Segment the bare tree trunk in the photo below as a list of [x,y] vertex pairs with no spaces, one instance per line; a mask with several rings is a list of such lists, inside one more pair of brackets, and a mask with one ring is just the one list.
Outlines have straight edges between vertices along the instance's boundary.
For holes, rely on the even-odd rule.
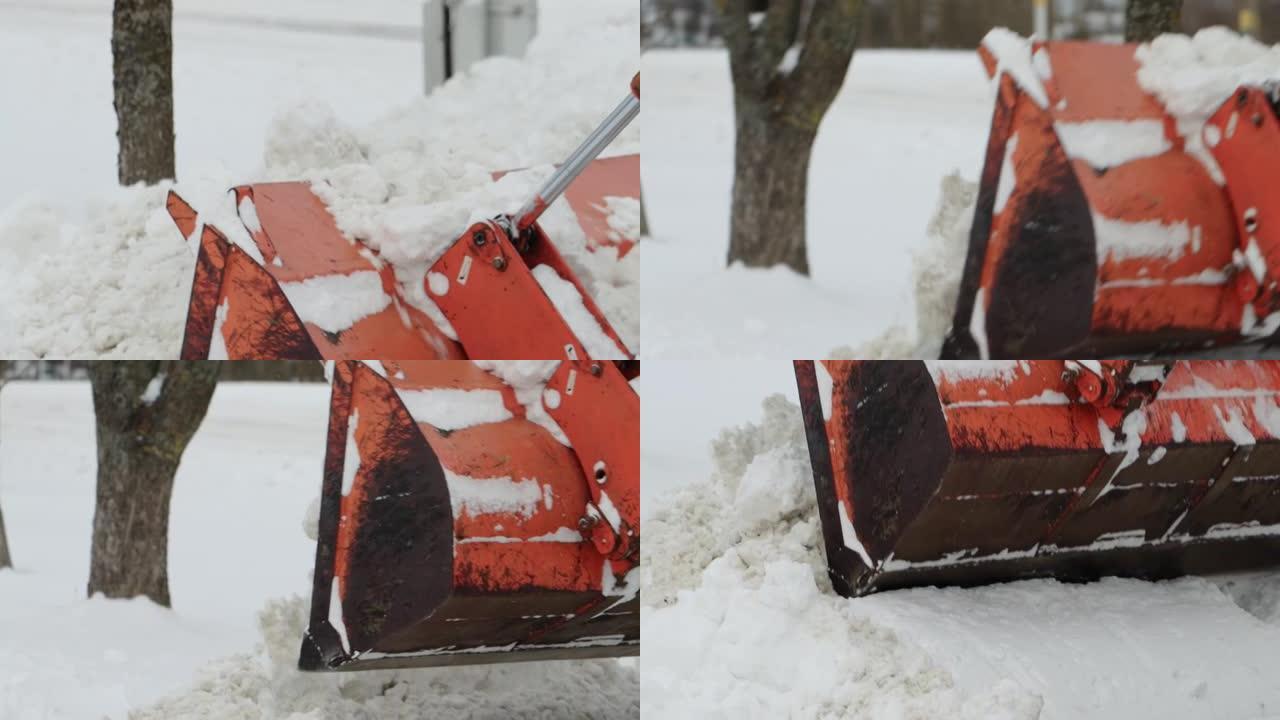
[[1126,42],[1148,42],[1165,33],[1176,32],[1181,28],[1180,19],[1183,0],[1129,0],[1126,12]]
[[172,55],[172,0],[114,0],[112,47],[114,66],[114,102],[118,123],[118,179],[123,186],[139,182],[152,183],[175,178]]
[[167,571],[167,551],[169,508],[175,474],[184,450],[205,416],[221,367],[217,361],[163,362],[118,361],[92,363],[90,370],[97,426],[98,463],[97,489],[88,595],[100,592],[109,597],[132,597],[143,595],[164,606],[170,605]]
[[[736,122],[735,173],[728,263],[740,262],[753,267],[784,265],[808,275],[805,216],[809,162],[819,125],[844,82],[856,43],[863,0],[730,0],[715,0],[729,50],[734,87]],[[748,16],[763,9],[767,12],[762,22],[753,22]]]

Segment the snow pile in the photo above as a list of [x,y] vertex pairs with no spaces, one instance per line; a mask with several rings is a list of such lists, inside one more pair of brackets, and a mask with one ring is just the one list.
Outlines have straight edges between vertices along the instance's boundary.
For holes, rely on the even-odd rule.
[[257,720],[349,717],[410,720],[424,717],[471,718],[563,718],[567,705],[581,717],[620,718],[637,716],[640,703],[637,671],[611,660],[503,664],[453,668],[371,671],[327,674],[299,672],[296,668],[299,640],[305,632],[308,608],[300,597],[270,602],[260,614],[261,646],[254,652],[235,655],[210,664],[190,689],[130,714],[130,720],[165,720],[178,717],[196,720]]
[[1280,689],[1271,680],[1280,628],[1280,571],[1153,583],[1113,578],[1086,585],[1034,580],[966,589],[920,588],[845,600],[833,593],[826,576],[811,478],[796,406],[777,396],[765,400],[764,421],[723,432],[712,446],[717,468],[709,481],[688,485],[646,522],[642,621],[646,646],[642,687],[645,717],[1020,718],[1052,720],[1081,717],[1122,719],[1280,716]]
[[856,348],[845,346],[834,349],[829,356],[834,359],[864,359],[935,358],[940,355],[943,342],[952,325],[969,243],[969,237],[976,205],[978,185],[953,172],[942,179],[939,203],[928,229],[926,246],[912,254],[912,267],[916,321],[914,330],[896,324],[872,340]]
[[110,358],[175,358],[179,351],[194,262],[164,210],[166,187],[132,187],[114,191],[106,201],[87,210],[87,220],[78,226],[64,221],[52,208],[33,199],[22,200],[0,214],[0,322],[0,328],[11,328],[0,334],[0,357]]
[[1040,701],[1008,683],[998,683],[990,692],[965,693],[919,648],[855,612],[856,604],[836,596],[827,582],[814,494],[798,407],[777,395],[764,400],[764,421],[724,431],[712,445],[717,467],[711,482],[689,485],[645,523],[642,608],[646,661],[642,681],[645,717],[898,717],[1037,718]]
[[1138,74],[1139,85],[1162,101],[1168,112],[1176,118],[1179,132],[1186,141],[1187,150],[1205,164],[1220,185],[1224,182],[1222,172],[1205,146],[1205,126],[1208,120],[1241,85],[1280,81],[1280,45],[1270,47],[1223,27],[1203,29],[1191,37],[1179,34],[1166,34],[1139,48],[1136,55],[1141,67]]
[[[265,160],[267,174],[276,179],[309,178],[347,236],[365,241],[395,266],[410,294],[429,264],[441,255],[470,223],[515,211],[533,196],[552,171],[625,95],[628,82],[638,67],[637,4],[617,1],[576,5],[574,22],[540,31],[522,60],[492,57],[432,93],[362,129],[344,127],[329,108],[312,102],[277,115],[269,132]],[[587,238],[569,204],[563,198],[548,209],[539,222],[634,352],[639,349],[639,254],[634,250],[620,261],[614,249],[587,250]],[[639,152],[639,124],[633,124],[606,151],[607,155]],[[491,172],[524,169],[494,181]]]

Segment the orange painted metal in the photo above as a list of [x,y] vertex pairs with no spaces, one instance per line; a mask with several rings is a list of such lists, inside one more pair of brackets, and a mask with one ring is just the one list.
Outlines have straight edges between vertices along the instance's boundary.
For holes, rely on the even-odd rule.
[[581,298],[587,311],[617,348],[602,359],[627,359],[630,353],[566,262],[536,224],[525,235],[529,247],[522,252],[511,243],[508,233],[494,221],[475,224],[433,264],[423,282],[423,288],[448,319],[468,353],[474,357],[493,359],[559,358],[587,358],[592,357],[531,273],[537,266],[546,266],[559,278],[571,284]]
[[[1239,269],[1234,278],[1239,299],[1251,305],[1257,318],[1265,318],[1280,310],[1280,278],[1272,268],[1280,267],[1280,194],[1275,191],[1274,169],[1280,166],[1280,91],[1276,88],[1244,87],[1212,117],[1206,126],[1205,141],[1224,174],[1230,181],[1227,186],[1238,234],[1242,239],[1242,257],[1237,258]],[[1249,262],[1249,254],[1262,261],[1256,264]],[[1255,249],[1249,253],[1251,243]]]
[[[1046,103],[1042,103],[1006,73],[1001,75],[972,234],[953,327],[944,347],[944,357],[1091,357],[1183,351],[1268,339],[1248,315],[1233,282],[1247,238],[1238,229],[1231,194],[1237,184],[1253,188],[1269,166],[1257,155],[1223,165],[1225,188],[1214,179],[1213,158],[1189,148],[1160,102],[1138,85],[1135,46],[1072,42],[1037,43],[1034,48],[1053,72],[1042,79]],[[1088,153],[1063,142],[1066,133],[1108,133],[1107,123],[1143,123],[1168,149],[1148,157],[1138,153],[1110,167],[1094,167]],[[1280,142],[1280,136],[1271,129],[1242,142],[1254,147]],[[984,48],[981,55],[989,73],[997,70],[996,60]],[[1275,113],[1268,107],[1267,122],[1274,125]],[[1159,237],[1155,248],[1142,238]]]
[[[521,276],[507,294],[494,297],[483,324],[459,320],[468,329],[458,342],[452,328],[442,327],[410,301],[391,264],[362,242],[348,240],[338,229],[326,207],[306,183],[264,183],[232,189],[241,220],[262,263],[209,225],[200,225],[195,210],[172,192],[166,206],[185,238],[200,230],[199,252],[181,358],[199,360],[225,348],[228,359],[291,359],[295,358],[356,359],[394,357],[402,359],[517,358],[564,358],[563,345],[543,343],[541,334],[562,336],[572,331],[547,300],[529,270],[539,264],[548,264],[581,291],[588,307],[611,336],[618,337],[544,233],[535,225],[530,236],[538,239],[524,255],[512,254],[508,276]],[[623,237],[608,226],[607,196],[639,198],[639,160],[637,155],[595,161],[564,196],[580,220],[592,248],[611,247],[624,255],[636,239]],[[361,305],[380,308],[341,328],[325,327],[325,320],[299,316],[307,311],[290,300],[290,292],[314,294],[319,286],[325,292],[358,292]],[[539,325],[516,328],[498,320],[506,309],[528,305],[540,308]],[[215,326],[222,333],[222,342],[212,342]],[[452,251],[465,247],[465,236]],[[218,321],[219,307],[227,318]],[[622,348],[617,357],[630,357]]]
[[[1186,361],[1166,364],[1045,360],[992,362],[985,364],[936,362],[798,361],[796,367],[831,576],[838,590],[849,595],[920,584],[972,584],[1038,576],[1085,579],[1114,574],[1153,578],[1280,564],[1280,361]],[[1091,377],[1102,380],[1095,393],[1085,381]]]
[[[633,572],[639,560],[639,398],[612,362],[597,366],[552,361],[542,398],[522,398],[495,375],[468,361],[342,362],[335,369],[310,625],[299,666],[313,671],[632,655],[639,652],[638,580]],[[602,506],[601,489],[614,499],[627,552],[601,549],[593,534]],[[592,468],[608,467],[606,483],[598,483]],[[565,384],[571,372],[580,376],[572,394]]]

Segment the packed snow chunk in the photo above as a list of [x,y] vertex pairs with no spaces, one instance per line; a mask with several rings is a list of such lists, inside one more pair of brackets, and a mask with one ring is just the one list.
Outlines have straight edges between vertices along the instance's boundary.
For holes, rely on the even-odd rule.
[[738,526],[745,532],[776,523],[781,519],[810,507],[813,481],[807,453],[797,452],[797,448],[785,447],[768,451],[753,458],[740,479],[733,507]]
[[1199,228],[1192,229],[1184,220],[1170,225],[1156,220],[1135,223],[1115,220],[1094,212],[1093,223],[1097,243],[1099,264],[1146,258],[1155,258],[1175,261],[1188,253]]
[[338,333],[348,329],[364,318],[379,313],[391,304],[392,299],[384,290],[380,274],[370,269],[345,275],[328,275],[311,277],[301,281],[281,283],[280,287],[301,319],[331,333]]
[[[674,601],[679,591],[695,586],[706,565],[736,543],[741,554],[753,558],[759,551],[778,557],[778,547],[785,547],[784,556],[813,565],[815,575],[826,575],[815,549],[820,542],[812,480],[807,465],[800,467],[807,452],[799,407],[779,394],[764,399],[762,420],[723,430],[711,445],[715,468],[713,478],[681,489],[673,499],[642,520],[645,543],[642,549],[643,600],[646,604],[659,605]],[[787,509],[765,510],[756,503],[776,490],[761,488],[773,466],[788,474],[779,478]],[[755,514],[749,519],[740,519],[735,507]],[[778,462],[762,461],[756,465],[756,458],[772,454]],[[756,476],[747,481],[744,477],[753,466]],[[764,522],[769,514],[777,522]]]
[[583,298],[573,283],[561,277],[552,266],[540,265],[531,270],[534,277],[560,313],[584,348],[593,359],[626,359],[629,355],[605,331],[601,324],[585,305]]
[[560,360],[522,360],[508,361],[476,360],[475,364],[500,379],[514,390],[518,402],[524,407],[526,419],[544,428],[558,441],[566,446],[571,446],[568,438],[547,411],[543,401],[547,384],[559,366]]
[[1187,151],[1199,160],[1218,184],[1225,184],[1225,177],[1205,143],[1206,134],[1220,137],[1225,128],[1214,128],[1214,133],[1206,133],[1206,124],[1239,87],[1246,84],[1257,85],[1280,79],[1280,46],[1266,46],[1253,39],[1222,27],[1214,27],[1199,31],[1192,37],[1176,34],[1165,34],[1138,48],[1136,56],[1139,63],[1138,82],[1148,92],[1156,96],[1176,120],[1178,131],[1185,141]]
[[159,373],[150,380],[143,393],[140,398],[143,403],[147,405],[152,405],[159,399],[166,377],[165,373]]
[[298,173],[315,168],[323,168],[364,162],[365,158],[355,132],[339,121],[332,108],[322,101],[306,100],[289,106],[275,115],[267,134],[264,161],[268,167]]
[[1171,114],[1180,119],[1205,121],[1213,114],[1243,85],[1259,85],[1280,79],[1280,46],[1267,46],[1252,38],[1223,27],[1212,27],[1200,31],[1191,37],[1180,34],[1165,34],[1138,48],[1136,57],[1140,64],[1138,81],[1145,90],[1157,96]]
[[465,515],[473,516],[490,513],[511,513],[525,518],[532,517],[537,511],[539,503],[543,501],[543,491],[537,479],[527,478],[516,480],[510,477],[499,477],[477,478],[461,475],[444,467],[444,472],[448,485],[453,512],[455,518]]
[[641,235],[641,204],[639,199],[631,197],[607,196],[605,200],[608,215],[607,222],[611,230],[610,239],[617,241],[632,240],[638,240]]
[[1049,99],[1044,85],[1042,72],[1051,75],[1047,61],[1037,62],[1032,56],[1033,41],[1005,28],[995,28],[988,33],[981,44],[995,57],[998,66],[994,77],[998,83],[1001,73],[1008,73],[1023,91],[1027,93],[1040,107],[1048,109]]
[[407,206],[385,210],[374,223],[373,231],[367,240],[391,263],[420,262],[433,263],[453,245],[465,229],[470,215],[469,208],[440,203],[429,205]]
[[[165,212],[166,185],[147,187],[139,185],[114,190],[104,202],[90,207],[83,222],[67,223],[39,200],[27,199],[0,214],[0,316],[0,354],[9,358],[37,357],[80,358],[91,357],[153,359],[178,356],[195,260]],[[201,195],[197,182],[184,187],[183,193]],[[212,195],[225,201],[225,184]]]
[[846,600],[818,588],[811,567],[794,561],[765,559],[758,571],[747,571],[752,563],[732,549],[709,565],[698,589],[681,593],[678,604],[663,608],[642,607],[646,660],[641,680],[646,718],[810,717],[875,717],[1036,718],[1041,707],[1035,697],[1000,684],[996,690],[966,694],[915,645],[873,622],[857,617]]
[[500,390],[476,389],[472,390],[448,388],[418,390],[400,390],[398,394],[415,421],[427,423],[441,430],[451,431],[488,423],[502,422],[514,417],[505,405],[503,394]]
[[1099,169],[1113,168],[1138,159],[1158,156],[1171,150],[1173,146],[1165,135],[1164,123],[1160,120],[1095,120],[1086,122],[1059,122],[1055,124],[1055,131],[1069,158],[1087,161],[1092,167]]

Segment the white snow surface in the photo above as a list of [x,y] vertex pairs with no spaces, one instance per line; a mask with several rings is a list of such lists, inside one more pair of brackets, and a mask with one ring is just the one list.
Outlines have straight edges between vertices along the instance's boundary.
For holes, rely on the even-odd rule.
[[[979,177],[992,113],[987,78],[975,52],[861,50],[855,54],[844,87],[821,125],[811,160],[807,228],[811,278],[783,269],[725,268],[732,184],[734,130],[730,73],[724,51],[650,51],[641,57],[648,82],[643,181],[650,236],[645,247],[644,296],[641,310],[646,359],[716,356],[789,360],[798,357],[831,357],[833,348],[893,344],[911,351],[923,344],[916,337],[917,298],[912,285],[914,255],[938,254],[928,227],[940,204],[940,179],[957,170],[967,179]],[[928,261],[929,272],[958,277],[969,232],[966,223],[946,257]],[[955,306],[928,311],[932,334],[926,343],[939,347]],[[946,288],[924,280],[931,293],[947,294]]]
[[[259,258],[224,192],[236,183],[311,179],[344,231],[367,241],[397,262],[412,302],[452,333],[419,286],[428,262],[471,221],[514,210],[625,94],[638,63],[638,5],[624,0],[550,0],[540,4],[540,33],[523,59],[495,58],[478,64],[426,97],[420,97],[419,6],[406,0],[386,0],[356,9],[328,0],[260,8],[255,3],[191,0],[178,8],[174,25],[178,192],[242,248]],[[164,210],[164,187],[115,188],[115,143],[110,84],[110,4],[102,0],[52,0],[48,5],[7,8],[0,34],[0,63],[40,66],[42,73],[9,73],[0,78],[0,95],[35,99],[6,114],[0,156],[18,159],[0,223],[0,351],[6,357],[174,357],[179,351],[194,262]],[[543,226],[628,345],[639,350],[639,248],[620,261],[613,250],[590,253],[576,218],[563,200],[546,211]],[[638,123],[616,140],[607,154],[639,152]],[[489,172],[533,168],[492,181]],[[226,24],[239,25],[228,46]],[[48,132],[52,117],[59,118],[59,133]],[[327,327],[347,318],[321,318]]]
[[[326,718],[553,718],[568,717],[635,718],[639,712],[639,680],[634,661],[583,661],[503,664],[477,667],[305,675],[294,668],[307,616],[314,543],[299,527],[322,480],[329,391],[323,384],[222,384],[179,469],[171,509],[169,565],[173,610],[142,600],[86,599],[96,460],[91,394],[87,383],[11,383],[0,391],[0,493],[15,569],[0,571],[0,716],[8,720],[169,720],[296,720]],[[302,529],[314,534],[318,505]]]
[[[1266,717],[1280,715],[1280,689],[1271,680],[1280,628],[1280,571],[1152,583],[1114,578],[1084,585],[1035,580],[965,589],[922,588],[844,600],[829,588],[799,409],[780,395],[765,399],[763,420],[724,431],[713,443],[714,468],[710,478],[683,485],[647,514],[644,530],[642,617],[646,642],[642,716],[657,718],[804,717],[855,718],[1135,718]],[[774,496],[771,502],[760,501],[764,487]]]

